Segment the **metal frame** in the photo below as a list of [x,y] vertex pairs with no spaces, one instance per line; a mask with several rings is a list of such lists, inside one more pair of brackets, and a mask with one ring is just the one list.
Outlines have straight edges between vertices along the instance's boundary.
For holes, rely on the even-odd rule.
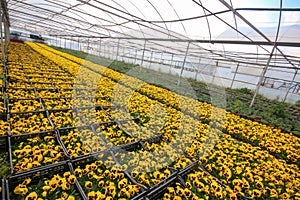
[[[193,70],[197,74],[193,77],[198,77],[198,72],[204,72],[206,67],[213,63],[217,63],[223,67],[228,65],[239,66],[234,73],[234,77],[230,80],[230,87],[234,87],[240,69],[246,66],[264,69],[260,79],[255,85],[257,94],[266,72],[271,69],[287,71],[294,70],[291,82],[297,82],[296,78],[299,71],[299,56],[286,53],[282,48],[300,48],[300,40],[290,41],[278,41],[277,37],[280,30],[280,19],[277,25],[277,36],[275,40],[271,39],[241,14],[245,11],[268,12],[276,12],[280,13],[287,12],[300,12],[300,8],[292,8],[282,7],[282,0],[280,7],[270,8],[236,8],[231,0],[212,0],[220,5],[220,9],[211,8],[206,2],[193,0],[188,2],[199,8],[200,15],[191,17],[181,16],[180,9],[169,0],[165,0],[165,5],[169,6],[170,13],[174,15],[172,20],[161,11],[161,7],[155,2],[148,0],[139,1],[139,5],[131,0],[126,0],[127,6],[123,5],[115,0],[110,1],[88,0],[77,0],[71,3],[60,0],[46,0],[39,3],[33,3],[29,0],[9,0],[8,2],[1,0],[1,8],[5,26],[39,33],[44,35],[56,45],[73,48],[77,42],[80,51],[94,52],[98,55],[120,60],[127,60],[142,65],[160,64],[170,68],[181,67],[181,74],[185,69],[184,64],[188,62],[193,64]],[[213,30],[212,19],[216,19],[241,36],[243,39],[216,38],[212,36]],[[202,39],[191,37],[185,24],[194,20],[203,20],[207,27],[207,37]],[[226,50],[231,44],[243,47],[247,45],[256,47],[256,53],[251,52]],[[238,27],[239,22],[247,25],[249,29],[261,36],[260,40],[253,38]],[[170,27],[175,23],[182,27],[184,34],[173,32]],[[232,12],[233,23],[224,20],[222,15]],[[157,19],[147,18],[147,12],[151,10],[157,15]],[[163,52],[164,61],[157,61],[155,55]],[[149,8],[146,12],[141,4]],[[288,90],[283,100],[287,100]],[[181,46],[188,46],[187,51]],[[180,83],[181,76],[180,74],[178,83]],[[6,50],[2,50],[4,56]],[[182,63],[178,67],[176,63]],[[89,50],[91,46],[94,50]],[[172,58],[167,57],[172,54]],[[273,49],[269,50],[271,45]]]

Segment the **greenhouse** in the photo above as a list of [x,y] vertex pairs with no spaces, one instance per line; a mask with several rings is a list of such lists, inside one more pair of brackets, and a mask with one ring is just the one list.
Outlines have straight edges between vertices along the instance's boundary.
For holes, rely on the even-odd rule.
[[2,200],[82,200],[118,200],[132,199],[136,200],[279,199],[300,199],[300,6],[300,2],[293,0],[159,0],[7,0],[1,0],[1,54],[0,81],[1,85],[0,116],[0,194]]

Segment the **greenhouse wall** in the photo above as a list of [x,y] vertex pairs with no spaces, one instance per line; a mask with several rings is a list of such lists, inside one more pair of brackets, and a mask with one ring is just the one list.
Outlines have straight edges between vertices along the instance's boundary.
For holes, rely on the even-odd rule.
[[[142,65],[142,67],[169,74],[175,75],[179,77],[183,66],[182,78],[192,78],[199,81],[229,88],[248,88],[254,91],[261,75],[263,71],[264,65],[233,62],[229,60],[217,61],[209,57],[214,55],[203,55],[197,56],[197,53],[188,54],[184,63],[184,53],[187,44],[182,45],[184,47],[182,52],[175,52],[170,49],[151,49],[152,46],[146,44],[144,50],[143,45],[134,47],[122,46],[120,42],[114,41],[96,42],[81,43],[75,40],[59,39],[54,40],[49,40],[49,45],[57,46],[70,49],[82,51],[89,54],[104,57],[113,60],[117,60]],[[299,72],[293,69],[274,67],[268,67],[259,89],[259,93],[271,99],[293,103],[299,100],[300,92],[300,76]]]

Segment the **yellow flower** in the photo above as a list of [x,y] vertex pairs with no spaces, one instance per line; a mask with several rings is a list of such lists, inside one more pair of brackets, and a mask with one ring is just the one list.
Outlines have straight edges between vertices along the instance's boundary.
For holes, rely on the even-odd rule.
[[271,189],[270,192],[270,197],[273,198],[278,198],[278,194],[276,190],[277,189]]
[[192,184],[190,182],[186,182],[186,187],[191,190],[192,188]]
[[254,197],[260,197],[262,193],[261,192],[260,190],[256,189],[254,189],[253,192]]
[[214,194],[218,199],[222,199],[223,198],[223,194],[220,190],[219,192],[215,192],[215,194]]
[[49,182],[49,184],[51,191],[55,191],[57,187],[57,180],[55,179],[51,179]]
[[76,180],[76,179],[75,175],[70,175],[68,178],[68,182],[71,184],[75,184]]
[[186,198],[190,198],[192,196],[192,192],[187,188],[184,189],[184,194]]
[[44,185],[42,189],[45,191],[47,191],[51,189],[51,187],[47,185],[45,187]]
[[98,187],[100,187],[104,186],[105,183],[104,180],[102,180],[98,182]]
[[88,193],[88,200],[91,200],[95,198],[95,191],[92,191]]
[[230,192],[229,196],[230,200],[238,200],[237,195],[236,193],[232,192]]
[[126,188],[122,188],[119,193],[119,197],[127,196],[125,197],[130,198],[130,194],[128,190]]
[[64,173],[63,176],[64,177],[68,179],[68,177],[72,174],[70,173],[72,172],[68,171]]
[[24,199],[27,200],[37,200],[38,196],[36,192],[32,192]]
[[74,173],[77,177],[81,177],[82,175],[82,170],[80,168],[76,168],[78,169],[75,169]]
[[238,166],[235,168],[235,174],[239,175],[240,174],[241,174],[243,170],[242,167]]
[[290,199],[290,195],[288,193],[284,193],[280,195],[280,198],[286,200]]
[[61,188],[64,190],[70,190],[71,185],[70,187],[70,185],[64,177],[62,180]]
[[32,179],[29,178],[25,179],[22,183],[22,185],[27,185],[32,181],[30,180]]
[[261,181],[257,181],[256,184],[257,188],[262,189],[264,186],[262,182]]
[[75,197],[72,195],[71,195],[66,199],[69,200],[75,200]]
[[13,153],[15,157],[19,158],[23,155],[21,155],[23,151],[24,150],[15,150]]
[[122,180],[118,182],[118,188],[121,189],[125,187],[128,183],[128,180],[126,178],[122,179]]
[[24,196],[28,191],[27,187],[21,184],[20,184],[14,189],[14,193],[17,194]]
[[93,185],[94,184],[90,181],[86,181],[85,183],[85,187],[88,189],[91,189]]
[[138,171],[134,171],[134,169],[131,173],[131,175],[133,178],[137,178],[137,177],[139,173]]
[[174,196],[173,200],[181,200],[183,199],[179,196]]
[[116,193],[116,187],[114,185],[110,185],[106,187],[108,190],[108,194],[112,196],[113,197],[115,197]]
[[47,195],[47,191],[43,191],[45,192],[42,192],[42,197],[44,197],[44,199]]

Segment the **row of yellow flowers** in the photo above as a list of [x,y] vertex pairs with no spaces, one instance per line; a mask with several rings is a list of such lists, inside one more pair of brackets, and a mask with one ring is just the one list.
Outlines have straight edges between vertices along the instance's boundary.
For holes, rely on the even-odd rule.
[[[177,168],[178,168],[187,166],[187,162],[185,161],[179,160],[178,164],[177,162],[175,166]],[[154,172],[155,177],[160,177],[159,181],[160,180],[162,180],[165,176],[166,175],[161,176],[163,175],[160,175],[160,172],[156,172],[155,174]],[[167,173],[167,175],[171,173],[167,171],[169,170],[165,170],[165,173]],[[144,180],[145,179],[145,174],[145,172],[143,176],[140,177],[144,177],[143,179],[139,179],[141,180]],[[157,179],[154,179],[154,183],[157,183],[158,180],[159,179],[155,180]],[[144,163],[146,163],[145,160]],[[113,131],[112,133],[114,133]],[[170,152],[169,150],[168,152]]]
[[113,199],[130,199],[140,192],[141,188],[139,185],[132,183],[124,173],[124,169],[119,166],[114,162],[112,157],[110,155],[107,159],[103,157],[96,161],[90,164],[88,164],[82,167],[80,166],[77,167],[74,172],[79,182],[82,185],[88,199],[108,199],[106,200]]
[[68,171],[57,174],[47,179],[40,180],[37,184],[31,184],[32,180],[29,178],[18,184],[14,189],[14,199],[25,199],[27,200],[32,199],[36,200],[49,199],[63,199],[67,200],[80,199],[78,192],[75,185],[77,179],[79,183],[80,183],[88,199],[101,199],[106,200],[119,199],[123,200],[130,199],[141,192],[141,186],[132,183],[128,177],[123,173],[124,169],[116,164],[111,156],[105,158],[100,156],[97,161],[82,166],[80,165],[75,168],[74,173]]
[[[151,108],[151,105],[155,105],[158,103],[149,100],[143,96],[139,94],[131,92],[133,91],[129,91],[128,90],[129,94],[134,94],[132,98],[132,104],[129,108],[129,110],[135,111],[132,113],[141,113],[142,117],[141,118],[145,120],[149,117],[149,108]],[[183,123],[183,125],[189,127],[190,129],[190,123],[194,123],[196,121],[192,118],[186,117],[185,118],[189,119],[187,120],[188,122],[187,123]],[[181,123],[175,120],[175,121],[170,121],[170,127],[172,127],[174,123],[175,122],[174,129],[179,129],[175,127],[180,127]],[[203,142],[203,138],[205,138],[204,135],[198,135],[203,137],[199,137],[200,143],[201,145]],[[165,113],[170,113],[171,118],[176,115],[172,115],[172,109]],[[172,134],[172,128],[171,128],[163,130],[166,131],[161,133],[165,133],[170,130]],[[139,98],[143,99],[143,105],[140,105],[141,101],[136,100]],[[164,105],[159,105],[158,108],[154,108],[157,109],[164,108]],[[152,124],[154,120],[149,120],[149,125],[151,128],[151,122]],[[176,117],[180,119],[182,118],[182,114],[178,113],[179,117]],[[179,133],[178,131],[175,131],[175,134],[173,132],[173,135],[175,135]],[[196,148],[196,144],[192,147],[197,149],[193,150],[197,150],[200,148]],[[150,129],[154,130],[158,130],[155,127]],[[158,119],[162,119],[162,116],[158,116]],[[136,111],[135,112],[136,107],[140,108]],[[188,152],[193,152],[190,148]],[[226,141],[231,139],[230,138],[226,138]],[[234,148],[238,149],[239,145]],[[175,113],[176,114],[177,111],[173,109]],[[155,113],[154,115],[150,114],[150,116],[155,116]],[[252,156],[252,152],[248,154]],[[287,169],[290,165],[286,165]],[[157,125],[158,124],[153,124],[153,126]],[[229,175],[230,174],[228,170],[227,170]],[[168,109],[170,108],[166,108],[164,109]],[[249,195],[251,194],[246,193]],[[112,91],[115,92],[115,90]],[[230,184],[230,183],[231,182],[227,183]],[[227,154],[229,153],[228,151]],[[196,155],[191,155],[194,156]],[[294,193],[296,192],[295,190]]]
[[0,136],[4,136],[7,135],[7,134],[9,130],[9,124],[5,121],[1,119],[0,120]]
[[26,141],[21,141],[18,139],[11,139],[13,142],[12,147],[12,158],[13,168],[14,172],[20,172],[31,169],[37,167],[49,164],[56,163],[64,159],[65,155],[63,151],[56,138],[56,134],[50,132],[50,133],[44,136],[40,136],[38,135],[34,137],[27,138]]
[[107,149],[107,146],[104,141],[102,141],[101,137],[95,135],[92,130],[91,130],[87,128],[82,130],[78,130],[77,128],[73,129],[69,129],[61,131],[60,130],[61,137],[60,137],[66,149],[68,154],[73,157],[77,157],[78,156],[100,151]]
[[[211,106],[211,104],[203,103],[187,97],[179,95],[166,89],[147,84],[140,80],[103,67],[103,66],[93,64],[89,62],[61,52],[42,46],[45,48],[55,57],[55,53],[82,64],[82,66],[87,66],[91,69],[111,78],[111,79],[136,89],[138,91],[172,106],[190,114],[195,117],[200,117],[200,119],[204,121],[217,120],[221,120],[220,128],[224,129],[226,133],[233,134],[245,138],[254,142],[255,144],[265,148],[269,151],[276,154],[285,159],[299,164],[300,152],[300,139],[290,133],[283,136],[280,130],[270,126],[263,125],[263,124],[242,118],[233,114],[227,113],[227,115],[221,115],[220,119],[215,119],[219,117],[213,114],[216,108]],[[83,67],[77,67],[77,73],[87,70]],[[117,90],[118,85],[116,89],[114,82],[110,90]],[[296,145],[289,145],[292,143]],[[221,111],[223,114],[225,111]],[[274,142],[279,141],[281,142]]]
[[17,135],[26,133],[30,133],[46,131],[55,129],[51,126],[51,125],[45,113],[43,112],[38,112],[40,113],[36,113],[16,114],[10,114],[10,119],[9,117],[8,122],[10,125],[11,134],[13,135]]
[[67,171],[62,174],[57,174],[48,179],[41,180],[34,184],[31,184],[33,179],[28,178],[23,181],[16,186],[13,191],[15,195],[12,195],[13,199],[38,200],[49,199],[70,200],[81,199],[77,191],[75,186],[76,178],[70,171]]
[[[57,144],[55,135],[49,135],[42,137],[38,134],[37,136],[28,138],[19,144],[12,145],[12,151],[14,171],[19,172],[43,165],[58,162],[64,157],[61,146]],[[51,178],[30,184],[32,180],[28,178],[14,188],[13,191],[15,195],[10,197],[14,199],[66,199],[70,200],[75,199],[80,199],[77,191],[75,191],[75,185],[76,177],[69,172],[55,175]],[[99,151],[99,138],[97,140],[91,131],[82,130],[79,134],[74,133],[61,136],[68,153],[72,156],[76,156],[94,151]],[[46,118],[45,113],[31,113],[19,115],[10,115],[9,121],[12,127],[11,134],[29,133],[43,131],[47,129],[51,129]],[[35,93],[29,83],[25,83],[23,77],[29,73],[33,73],[34,70],[39,71],[33,68],[26,67],[24,76],[16,76],[12,75],[10,79],[14,79],[18,82],[9,85],[10,87],[31,88],[31,90],[9,89],[6,91],[10,98],[36,98]],[[51,117],[58,128],[64,126],[65,119],[68,125],[74,126],[74,118],[79,118],[70,111],[64,112],[52,113]],[[42,104],[37,105],[33,100],[23,100],[10,104],[10,112],[39,110]],[[74,99],[70,104],[66,105],[64,101],[59,102],[49,99],[42,99],[46,109],[61,108],[69,108],[72,104],[81,105],[85,105],[86,101],[79,99]],[[42,98],[53,97],[60,97],[65,96],[72,97],[73,94],[68,91],[61,90],[61,96],[55,96],[57,91],[38,90],[37,95]],[[55,84],[37,84],[32,85],[35,87],[40,86],[54,88]],[[47,80],[37,79],[31,79],[31,81],[51,81],[51,73]],[[10,74],[21,73],[21,71],[14,70]],[[24,46],[19,52],[24,52]],[[1,129],[7,126],[1,124]],[[35,52],[30,55],[35,57]],[[13,65],[9,65],[10,69],[13,68]],[[23,62],[30,61],[21,59]],[[79,114],[83,115],[84,111]],[[75,122],[78,126],[79,123]]]
[[[284,198],[288,198],[290,194],[299,195],[299,190],[297,189],[299,185],[299,180],[297,180],[298,175],[291,176],[287,173],[285,173],[285,177],[290,176],[291,179],[287,181],[282,177],[275,177],[282,180],[282,185],[286,185],[287,187],[291,187],[290,185],[288,186],[289,181],[297,181],[293,184],[296,186],[285,190],[281,189],[281,187],[274,183],[267,184],[264,186],[259,185],[249,188],[246,184],[246,188],[238,189],[234,190],[234,180],[238,177],[236,176],[230,180],[232,174],[231,169],[235,170],[235,165],[230,165],[228,166],[224,165],[224,160],[220,161],[223,165],[218,168],[211,169],[210,164],[206,165],[209,171],[214,172],[213,175],[217,177],[221,180],[226,184],[230,185],[235,193],[258,198],[264,197],[265,198],[271,195],[271,194],[266,191],[262,191],[261,187],[266,188],[271,188],[273,194],[275,190],[279,197]],[[246,154],[244,158],[243,155],[239,150],[239,149],[244,147],[245,143],[237,143],[229,137],[226,137],[225,143],[221,143],[221,139],[217,141],[217,148],[220,142],[222,147],[226,147],[230,145],[234,146],[229,150],[225,151],[227,155],[234,154],[234,157],[242,156],[242,160],[247,160],[245,165],[250,165],[250,170],[255,169],[261,163],[270,163],[266,170],[271,174],[274,172],[272,165],[274,166],[278,162],[283,162],[282,160],[278,160],[272,156],[267,152],[262,153],[270,159],[253,160],[253,162],[250,158],[255,156],[257,151],[263,152],[259,148],[253,147],[250,145],[248,145],[248,149],[244,152],[242,152]],[[203,141],[201,141],[203,137],[198,138],[201,142],[197,144],[195,143],[190,147],[186,149],[186,153],[191,157],[195,157],[196,153],[201,153],[201,148]],[[284,164],[284,168],[288,171],[295,168],[298,169],[297,165],[290,165]],[[205,157],[200,158],[203,159],[205,164],[206,164],[210,161],[205,159]],[[232,163],[239,165],[239,161],[238,163],[237,160],[233,160]],[[212,158],[213,162],[216,161],[213,159],[219,158],[221,155],[216,155],[218,156]],[[223,175],[222,173],[225,169],[229,173]],[[239,178],[248,176],[246,174],[242,174]],[[215,149],[211,152],[215,153]],[[143,104],[143,107],[148,106]],[[282,169],[277,171],[279,172],[283,170]],[[265,180],[261,182],[268,182]],[[136,104],[135,108],[138,106]],[[270,187],[275,185],[275,187]],[[236,174],[239,175],[240,173]],[[244,189],[244,191],[241,190]]]
[[179,183],[175,183],[174,185],[167,187],[167,192],[163,195],[163,200],[172,200],[170,199],[178,200],[182,200],[189,199],[193,200],[216,199],[227,199],[236,200],[238,199],[237,194],[232,191],[229,187],[224,188],[218,183],[216,178],[202,171],[197,171],[192,173],[188,174],[184,187]]
[[7,97],[12,99],[19,98],[29,98],[33,99],[37,97],[36,96],[34,90],[30,89],[32,90],[16,89],[8,88],[7,90],[6,88],[6,93]]
[[[299,142],[297,138],[293,136],[290,135],[286,137],[292,136],[291,137],[291,139],[293,139],[296,144],[294,147],[291,145],[284,145],[286,146],[290,146],[286,148],[288,148],[290,147],[295,150],[296,150],[300,149],[298,148]],[[249,190],[246,195],[255,196],[259,196],[264,192],[264,194],[268,193],[264,191],[257,191],[254,189],[255,190],[255,194],[253,191]],[[271,127],[269,127],[258,123],[257,124],[261,125],[260,127],[264,129],[262,130],[270,130]],[[282,135],[276,137],[283,139],[284,140],[286,135]],[[288,196],[287,193],[282,193],[282,197],[286,197]],[[294,157],[297,161],[297,158],[295,154],[290,154],[293,155],[292,158]],[[233,120],[231,121],[235,121],[231,123],[235,123],[238,121]],[[248,120],[248,122],[250,121],[250,122],[255,123],[255,122]],[[227,125],[225,122],[225,126],[228,126],[228,122]],[[274,190],[272,190],[272,195],[274,192]],[[299,153],[297,151],[296,152],[299,156]],[[252,128],[251,125],[250,123],[250,128]],[[277,161],[275,158],[271,158],[274,160],[275,159]],[[274,129],[275,131],[279,129]],[[287,142],[286,144],[291,144]],[[270,195],[270,193],[269,193],[266,195]],[[270,136],[273,137],[274,137],[274,135]],[[294,192],[296,191],[292,191],[292,193]],[[286,166],[287,168],[289,167],[287,166]],[[273,131],[272,128],[271,130]],[[145,106],[144,104],[143,106]],[[230,117],[232,117],[231,115]],[[208,168],[210,168],[209,166]],[[239,190],[238,192],[240,192]]]

